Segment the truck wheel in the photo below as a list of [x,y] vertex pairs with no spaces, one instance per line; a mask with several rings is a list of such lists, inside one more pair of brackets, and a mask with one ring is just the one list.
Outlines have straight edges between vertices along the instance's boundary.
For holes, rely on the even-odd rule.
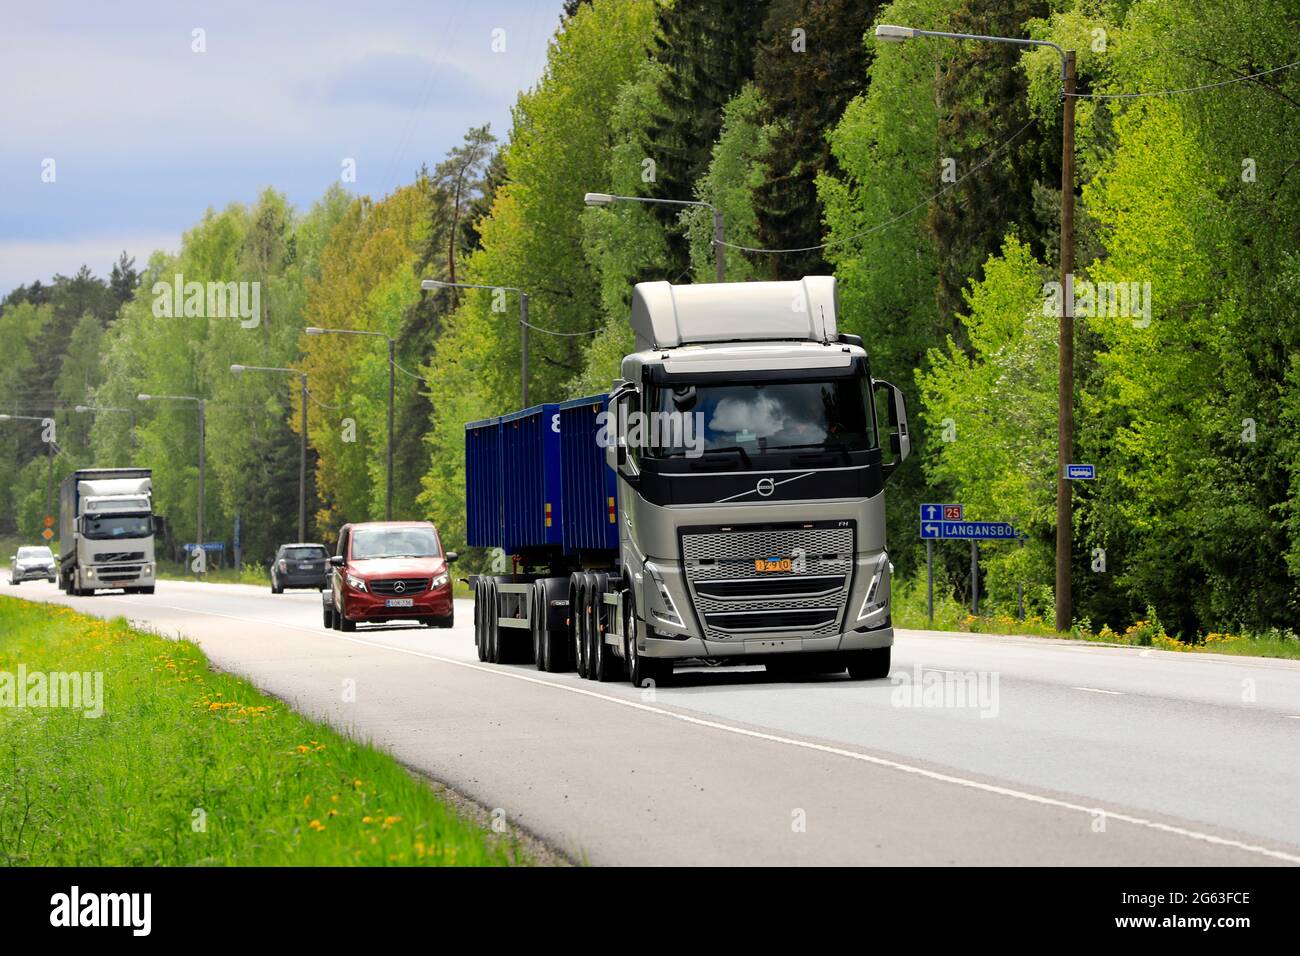
[[605,638],[613,623],[610,619],[611,613],[604,601],[608,579],[606,575],[600,575],[604,583],[594,594],[593,632],[595,641],[594,654],[594,679],[600,682],[606,682],[622,677],[621,663]]
[[544,671],[544,650],[543,643],[545,639],[546,627],[545,615],[546,611],[545,590],[541,580],[534,582],[530,595],[530,604],[529,617],[533,651],[533,661],[537,670]]
[[153,595],[155,592],[155,586],[145,586],[137,589],[136,593],[144,595]]
[[584,571],[572,574],[570,579],[569,602],[571,641],[576,671],[581,678],[586,678],[588,666],[586,650],[586,634],[584,625],[586,617],[584,584],[588,576]]
[[495,581],[491,579],[486,586],[486,593],[484,631],[486,639],[486,661],[490,663],[500,663],[499,656],[499,627],[496,621],[499,615],[498,598]]
[[486,587],[480,582],[476,581],[474,597],[474,635],[477,659],[481,662],[486,662],[486,637],[484,625],[485,615]]
[[586,574],[586,586],[584,592],[584,640],[587,663],[586,679],[597,680],[597,660],[598,644],[601,637],[599,629],[601,604],[600,597],[604,590],[605,575],[598,572]]
[[21,582],[20,580],[11,576],[10,581],[11,586],[18,586]]
[[666,683],[672,674],[672,662],[652,658],[640,657],[636,644],[637,627],[638,621],[635,608],[630,591],[625,604],[623,624],[625,658],[631,683],[636,687],[656,686]]
[[891,663],[891,647],[878,648],[854,651],[848,654],[848,669],[850,678],[854,680],[870,680],[886,678],[889,674]]
[[[563,579],[549,579],[542,584],[542,597],[545,615],[543,619],[544,625],[542,638],[544,670],[551,673],[562,672],[573,669],[573,663],[570,659],[572,652],[572,644],[568,627],[558,626],[553,630],[550,624],[550,612],[551,600],[567,596],[567,581]],[[571,622],[572,605],[567,610]],[[566,590],[561,592],[562,586]]]

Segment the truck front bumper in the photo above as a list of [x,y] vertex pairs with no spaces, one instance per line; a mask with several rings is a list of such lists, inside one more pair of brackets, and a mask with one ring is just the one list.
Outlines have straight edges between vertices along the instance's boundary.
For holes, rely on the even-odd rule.
[[81,586],[86,588],[105,589],[146,587],[155,585],[155,567],[151,564],[136,563],[120,565],[105,564],[86,567],[79,572],[81,579]]
[[768,654],[838,652],[888,647],[894,643],[894,631],[891,625],[869,630],[855,630],[843,634],[820,637],[807,637],[796,634],[716,640],[708,640],[697,637],[672,638],[657,636],[649,630],[644,638],[644,647],[638,644],[638,653],[648,657],[665,659],[761,657]]

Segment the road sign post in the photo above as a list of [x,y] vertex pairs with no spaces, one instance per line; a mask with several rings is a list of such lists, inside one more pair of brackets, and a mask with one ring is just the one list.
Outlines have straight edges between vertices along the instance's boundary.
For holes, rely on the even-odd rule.
[[927,612],[928,620],[931,626],[933,625],[934,616],[933,609],[933,540],[927,540]]
[[976,539],[972,539],[970,544],[971,552],[971,583],[972,605],[972,614],[978,617],[979,603],[978,558],[978,547]]

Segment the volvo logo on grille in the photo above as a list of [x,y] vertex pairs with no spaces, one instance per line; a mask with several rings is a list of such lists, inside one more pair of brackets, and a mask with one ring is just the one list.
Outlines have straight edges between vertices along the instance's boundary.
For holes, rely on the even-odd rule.
[[393,591],[396,593],[402,593],[406,590],[406,586],[404,582],[399,580],[393,586]]
[[775,483],[773,479],[769,477],[764,477],[757,482],[756,489],[757,493],[761,496],[766,497],[773,494],[775,487]]

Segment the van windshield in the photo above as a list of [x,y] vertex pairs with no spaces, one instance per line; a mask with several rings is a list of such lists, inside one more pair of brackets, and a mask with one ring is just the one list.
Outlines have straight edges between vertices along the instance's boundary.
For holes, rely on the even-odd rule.
[[397,528],[393,529],[367,529],[355,531],[352,535],[351,556],[353,560],[406,557],[419,558],[441,556],[441,550],[437,536],[430,528]]

